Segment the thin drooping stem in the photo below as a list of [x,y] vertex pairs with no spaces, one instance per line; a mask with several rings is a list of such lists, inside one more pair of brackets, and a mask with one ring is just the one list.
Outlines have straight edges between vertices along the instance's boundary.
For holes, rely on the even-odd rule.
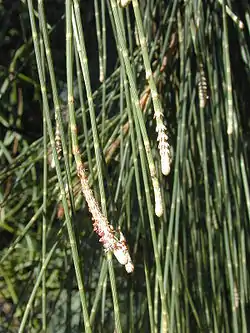
[[53,246],[47,255],[39,273],[34,286],[31,294],[27,303],[26,308],[22,317],[22,320],[20,324],[19,331],[17,332],[22,333],[24,332],[26,327],[25,326],[31,309],[40,284],[45,272],[53,254],[57,247],[58,243],[59,242],[55,242]]
[[128,52],[122,26],[121,22],[119,18],[119,14],[117,6],[115,0],[111,0],[111,6],[115,23],[117,33],[118,41],[118,46],[123,58],[130,87],[132,99],[135,108],[132,109],[135,110],[134,117],[137,117],[138,119],[143,140],[146,154],[148,160],[148,164],[152,181],[155,199],[155,212],[157,216],[161,216],[163,213],[163,207],[159,183],[158,179],[156,175],[156,170],[150,146],[147,132],[140,105],[135,82],[132,67],[130,63]]
[[[75,269],[77,281],[80,293],[80,296],[83,312],[86,332],[91,333],[89,322],[84,290],[83,281],[79,264],[79,257],[78,250],[76,244],[75,236],[69,212],[62,174],[59,163],[58,159],[56,157],[57,154],[55,145],[55,141],[53,133],[49,110],[49,105],[47,96],[46,85],[44,76],[41,64],[41,58],[38,41],[38,36],[34,17],[32,0],[28,0],[28,4],[32,33],[33,40],[36,58],[39,77],[41,89],[44,108],[47,126],[51,144],[53,157],[54,157],[56,170],[61,192],[61,195],[63,204],[68,232]],[[70,3],[67,2],[68,7],[71,9]],[[27,307],[28,311],[31,309]]]
[[[48,164],[47,149],[48,137],[46,119],[44,109],[43,112],[43,155],[44,153],[43,160],[44,158],[43,165],[43,211],[42,234],[42,265],[44,266],[46,260],[47,242],[47,216],[48,194]],[[47,302],[46,273],[46,269],[42,278],[42,328],[45,333],[47,329],[47,314],[46,316],[47,308]],[[40,47],[42,55],[42,64],[43,72],[45,72],[44,50],[42,37],[40,39]]]
[[[157,280],[159,284],[160,293],[162,308],[162,322],[163,332],[167,332],[167,314],[166,301],[164,293],[163,285],[163,281],[161,268],[157,246],[157,242],[152,205],[149,189],[149,182],[146,164],[145,151],[143,147],[142,135],[141,135],[138,118],[136,116],[133,120],[133,114],[135,114],[135,105],[130,103],[130,98],[127,79],[125,79],[124,86],[125,84],[125,89],[129,120],[130,125],[132,128],[131,136],[132,142],[132,150],[134,163],[136,168],[138,167],[138,163],[136,157],[137,153],[136,151],[133,123],[135,123],[135,131],[137,134],[137,138],[139,145],[139,152],[141,163],[142,169],[143,181],[145,189],[149,218],[150,223],[150,227],[153,243],[154,253],[154,257],[156,262]],[[125,64],[124,59],[121,52],[119,52],[120,57],[121,61],[122,70],[124,70],[124,76],[125,74]],[[137,184],[138,198],[139,200],[141,193],[140,186],[141,185]],[[152,328],[154,326],[152,313],[149,307],[150,313],[150,318]],[[139,174],[136,173],[136,179],[139,183]],[[151,300],[149,300],[149,306],[151,306]],[[134,112],[131,112],[131,106]],[[141,208],[140,201],[139,203]]]
[[156,86],[154,77],[151,68],[147,46],[147,40],[144,31],[138,0],[132,0],[133,7],[135,16],[138,33],[145,68],[146,74],[146,79],[148,80],[152,98],[154,109],[154,114],[156,121],[157,126],[156,127],[156,132],[158,133],[157,140],[159,143],[159,149],[161,160],[161,167],[163,175],[168,175],[170,171],[171,158],[170,153],[170,149],[166,127],[163,122],[163,110],[162,106]]
[[233,126],[236,121],[235,116],[234,108],[233,104],[232,87],[231,67],[230,62],[229,49],[228,32],[226,16],[226,11],[225,7],[224,0],[222,0],[223,16],[223,42],[224,56],[226,83],[226,94],[227,98],[226,99],[226,103],[225,107],[227,111],[227,132],[230,136],[233,132]]
[[[55,119],[56,123],[55,124],[56,128],[55,133],[55,145],[57,154],[56,159],[61,159],[61,149],[63,153],[66,172],[66,185],[68,189],[71,203],[71,208],[74,212],[74,208],[73,201],[74,203],[72,188],[73,188],[71,179],[70,170],[68,151],[65,136],[65,132],[63,127],[63,123],[60,104],[59,99],[55,73],[48,33],[44,8],[44,4],[43,0],[38,0],[38,9],[41,25],[45,53],[47,60],[52,90],[54,107],[55,111]],[[54,165],[55,163],[55,158],[53,155],[52,159]]]

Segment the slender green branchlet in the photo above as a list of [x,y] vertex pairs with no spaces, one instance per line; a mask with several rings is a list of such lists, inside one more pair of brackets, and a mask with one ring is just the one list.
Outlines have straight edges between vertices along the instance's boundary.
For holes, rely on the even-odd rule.
[[158,133],[157,140],[159,143],[158,147],[161,159],[161,170],[164,175],[168,175],[170,171],[171,159],[170,150],[170,146],[168,142],[168,138],[167,131],[166,127],[163,122],[163,110],[161,102],[158,94],[157,89],[154,78],[151,68],[148,51],[147,44],[147,40],[145,36],[139,5],[138,0],[132,0],[138,34],[140,45],[141,46],[143,59],[146,73],[146,78],[148,81],[151,92],[154,109],[154,114],[156,121],[156,132]]

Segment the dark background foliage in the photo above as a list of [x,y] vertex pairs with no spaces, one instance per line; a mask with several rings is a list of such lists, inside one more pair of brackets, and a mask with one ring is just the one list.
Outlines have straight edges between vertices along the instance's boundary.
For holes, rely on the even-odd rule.
[[[80,1],[80,7],[98,135],[99,151],[94,149],[94,127],[90,118],[91,110],[86,91],[85,72],[77,65],[78,57],[72,56],[74,85],[74,104],[80,153],[95,197],[99,203],[105,197],[108,219],[115,229],[119,226],[126,237],[135,269],[131,275],[114,259],[112,264],[106,257],[92,226],[91,216],[82,194],[72,149],[72,123],[67,104],[68,85],[67,58],[65,43],[67,17],[63,1],[44,1],[44,6],[56,84],[63,124],[59,134],[65,138],[68,155],[59,161],[62,183],[57,169],[52,166],[53,154],[47,133],[50,120],[56,135],[55,104],[47,57],[43,50],[42,19],[37,2],[33,1],[36,26],[46,84],[50,118],[46,114],[37,67],[39,61],[34,50],[30,20],[31,12],[26,1],[0,1],[0,252],[0,332],[81,332],[87,323],[82,300],[86,299],[86,310],[93,332],[163,332],[166,319],[168,332],[249,332],[249,224],[250,220],[249,155],[250,122],[248,113],[250,101],[249,6],[248,1],[144,1],[140,6],[151,64],[163,111],[163,121],[166,126],[172,157],[171,171],[167,177],[162,175],[157,139],[155,110],[150,97],[141,48],[137,40],[138,32],[132,4],[125,9],[119,9],[121,25],[124,29],[133,75],[146,127],[146,135],[136,124],[137,119],[130,80],[127,91],[128,68],[124,67],[119,42],[119,34],[110,5],[110,1],[98,1],[99,14],[102,42],[101,49],[98,43],[94,1]],[[148,138],[162,194],[164,213],[159,219],[154,212],[154,193],[144,145],[139,142]],[[77,255],[85,290],[80,289],[67,222],[71,224],[78,251]],[[107,51],[105,81],[100,83],[100,55],[104,56],[104,44]],[[231,102],[233,106],[233,134],[227,134]],[[65,186],[67,203],[63,203],[60,186]],[[43,277],[40,275],[44,262],[51,254]],[[100,176],[104,182],[104,193],[100,186]],[[205,107],[201,106],[201,97],[205,97]],[[100,171],[97,162],[100,158],[101,164]],[[105,22],[102,16],[105,7]]]

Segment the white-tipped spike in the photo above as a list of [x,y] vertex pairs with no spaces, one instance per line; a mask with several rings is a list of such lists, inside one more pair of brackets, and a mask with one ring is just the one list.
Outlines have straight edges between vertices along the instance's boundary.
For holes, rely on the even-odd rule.
[[232,135],[233,131],[233,127],[231,122],[229,122],[227,129],[227,133],[228,135]]
[[50,165],[53,170],[55,168],[55,164],[54,157],[52,156]]
[[131,1],[132,0],[118,0],[118,4],[122,7],[126,7]]
[[58,160],[60,160],[62,156],[62,145],[60,131],[59,124],[57,120],[56,119],[56,123],[55,140],[55,145],[58,158]]
[[128,263],[128,259],[127,254],[123,249],[118,249],[120,248],[113,250],[113,253],[116,258],[121,265],[126,265]]
[[167,176],[170,172],[170,165],[171,161],[169,157],[169,154],[163,154],[165,155],[161,156],[161,168],[163,175]]
[[158,133],[157,142],[158,140],[159,144],[158,146],[161,159],[161,168],[162,172],[166,177],[170,172],[171,159],[170,146],[168,142],[168,137],[166,133],[166,127],[162,124],[161,126],[157,126],[157,129],[156,129]]
[[161,217],[163,213],[162,199],[161,196],[160,190],[156,191],[155,189],[155,212],[156,216]]
[[133,272],[134,268],[129,252],[129,251],[126,244],[126,240],[119,228],[118,230],[120,234],[120,239],[117,244],[116,243],[114,247],[112,250],[114,255],[118,261],[121,265],[125,265],[125,270],[126,268],[127,273],[129,273]]
[[103,70],[100,69],[99,80],[102,84],[104,80],[104,75]]
[[134,266],[131,260],[125,265],[125,268],[127,272],[128,273],[132,273],[134,270]]
[[234,286],[234,305],[235,309],[238,309],[239,308],[240,298],[237,286],[236,285],[235,283]]
[[129,273],[133,272],[134,268],[134,266],[132,262],[131,258],[128,252],[128,250],[125,251],[124,249],[120,248],[113,250],[113,253],[116,258],[121,265],[125,265],[125,268],[128,273]]
[[242,29],[244,29],[244,25],[242,21],[240,19],[238,23],[239,24],[239,28]]
[[161,204],[157,203],[155,203],[155,212],[156,216],[161,217],[163,213],[163,208]]
[[207,85],[207,81],[203,65],[201,62],[199,65],[199,74],[198,91],[199,101],[199,105],[201,109],[205,108],[208,98]]

